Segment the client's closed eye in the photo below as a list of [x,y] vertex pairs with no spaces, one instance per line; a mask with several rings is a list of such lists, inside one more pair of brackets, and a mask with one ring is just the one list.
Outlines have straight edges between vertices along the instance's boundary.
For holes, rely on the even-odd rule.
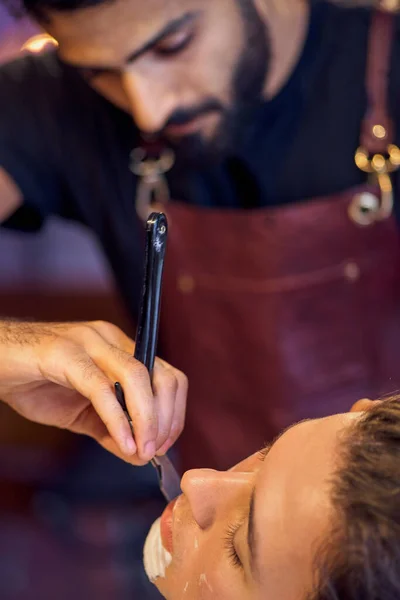
[[266,447],[259,451],[258,456],[259,460],[262,462],[264,462],[272,446],[272,444],[268,444]]
[[243,565],[235,546],[235,538],[236,534],[244,523],[243,519],[242,521],[232,524],[228,528],[224,540],[224,546],[228,554],[228,556],[234,567],[243,568]]
[[[247,511],[247,514],[240,520],[230,525],[229,526],[226,532],[224,540],[224,545],[227,552],[230,560],[233,566],[243,569],[243,564],[235,545],[235,538],[237,533],[246,521],[248,517],[249,511]],[[264,462],[273,444],[269,444],[258,452],[258,459],[262,462]]]

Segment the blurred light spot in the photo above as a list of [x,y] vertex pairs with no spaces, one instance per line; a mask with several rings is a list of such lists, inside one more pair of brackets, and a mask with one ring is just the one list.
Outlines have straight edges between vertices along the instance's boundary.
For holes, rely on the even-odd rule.
[[359,280],[361,274],[360,267],[354,262],[348,262],[345,266],[344,270],[344,274],[347,280],[354,282],[358,280]]
[[383,139],[386,137],[387,133],[385,128],[381,125],[375,125],[373,128],[373,133],[375,137],[379,139]]
[[390,12],[395,12],[399,10],[400,9],[400,5],[399,0],[381,0],[380,4],[380,8],[381,8]]
[[48,46],[58,47],[58,42],[51,36],[45,33],[42,34],[38,34],[30,38],[25,42],[21,48],[21,51],[27,51],[31,53],[40,53]]
[[178,278],[178,289],[179,289],[181,293],[188,294],[194,291],[195,283],[193,277],[189,275],[183,275]]

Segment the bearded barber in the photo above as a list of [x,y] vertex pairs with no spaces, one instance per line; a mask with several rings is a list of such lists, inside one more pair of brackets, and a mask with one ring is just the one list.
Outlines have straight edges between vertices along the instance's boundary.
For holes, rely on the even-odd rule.
[[[225,468],[258,449],[269,438],[297,419],[322,416],[346,409],[356,397],[375,397],[399,387],[400,281],[399,229],[396,214],[399,156],[400,41],[398,16],[383,11],[296,0],[155,0],[145,3],[134,0],[23,0],[26,9],[59,44],[57,51],[42,56],[26,57],[0,68],[0,214],[6,226],[23,229],[38,227],[52,214],[82,222],[97,234],[113,268],[117,282],[134,318],[139,296],[143,220],[156,204],[169,215],[170,231],[160,336],[161,355],[189,378],[191,386],[185,431],[180,440],[181,467],[207,466]],[[17,377],[26,367],[23,342],[13,368]]]

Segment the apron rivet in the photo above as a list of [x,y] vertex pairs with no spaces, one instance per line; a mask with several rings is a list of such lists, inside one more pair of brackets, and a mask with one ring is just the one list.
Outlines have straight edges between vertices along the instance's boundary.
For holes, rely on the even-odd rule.
[[374,223],[377,219],[377,215],[380,208],[380,202],[378,197],[370,192],[362,192],[362,193],[355,195],[348,209],[349,215],[352,221],[361,226],[368,226]]
[[345,265],[344,270],[344,274],[345,278],[352,282],[359,280],[360,276],[360,268],[357,263],[353,262],[349,262]]
[[182,293],[187,294],[193,292],[195,286],[194,279],[192,276],[188,275],[183,275],[178,278],[178,288]]
[[374,136],[378,139],[385,139],[387,136],[387,132],[384,126],[380,125],[375,125],[372,130]]

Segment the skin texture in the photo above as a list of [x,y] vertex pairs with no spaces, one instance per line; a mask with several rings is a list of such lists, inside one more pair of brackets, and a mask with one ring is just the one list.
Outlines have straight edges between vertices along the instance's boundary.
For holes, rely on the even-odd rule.
[[[187,392],[187,379],[182,373],[161,360],[156,361],[152,389],[147,369],[133,358],[134,344],[118,327],[105,322],[98,321],[85,323],[34,323],[0,322],[0,398],[20,414],[33,421],[66,429],[93,437],[105,448],[121,458],[135,465],[143,465],[157,454],[164,454],[181,433],[184,424]],[[113,387],[115,381],[120,381],[124,390],[128,409],[132,419],[135,433],[135,441],[126,417],[116,399]]]
[[[266,598],[285,600],[300,600],[312,589],[313,579],[312,564],[318,545],[329,532],[333,513],[330,502],[330,479],[337,466],[337,449],[342,437],[366,411],[376,403],[364,399],[356,404],[350,413],[303,422],[286,431],[272,446],[263,461],[257,455],[250,457],[229,471],[195,470],[187,472],[182,480],[183,495],[179,498],[174,512],[173,531],[174,548],[172,561],[165,579],[157,579],[156,585],[167,600],[186,598],[193,600],[213,598],[235,600]],[[255,568],[252,573],[248,544],[249,512],[250,496],[255,492],[254,513],[254,528],[258,554]],[[232,548],[228,549],[227,532],[234,527],[233,543],[242,565],[236,565],[232,559]]]

